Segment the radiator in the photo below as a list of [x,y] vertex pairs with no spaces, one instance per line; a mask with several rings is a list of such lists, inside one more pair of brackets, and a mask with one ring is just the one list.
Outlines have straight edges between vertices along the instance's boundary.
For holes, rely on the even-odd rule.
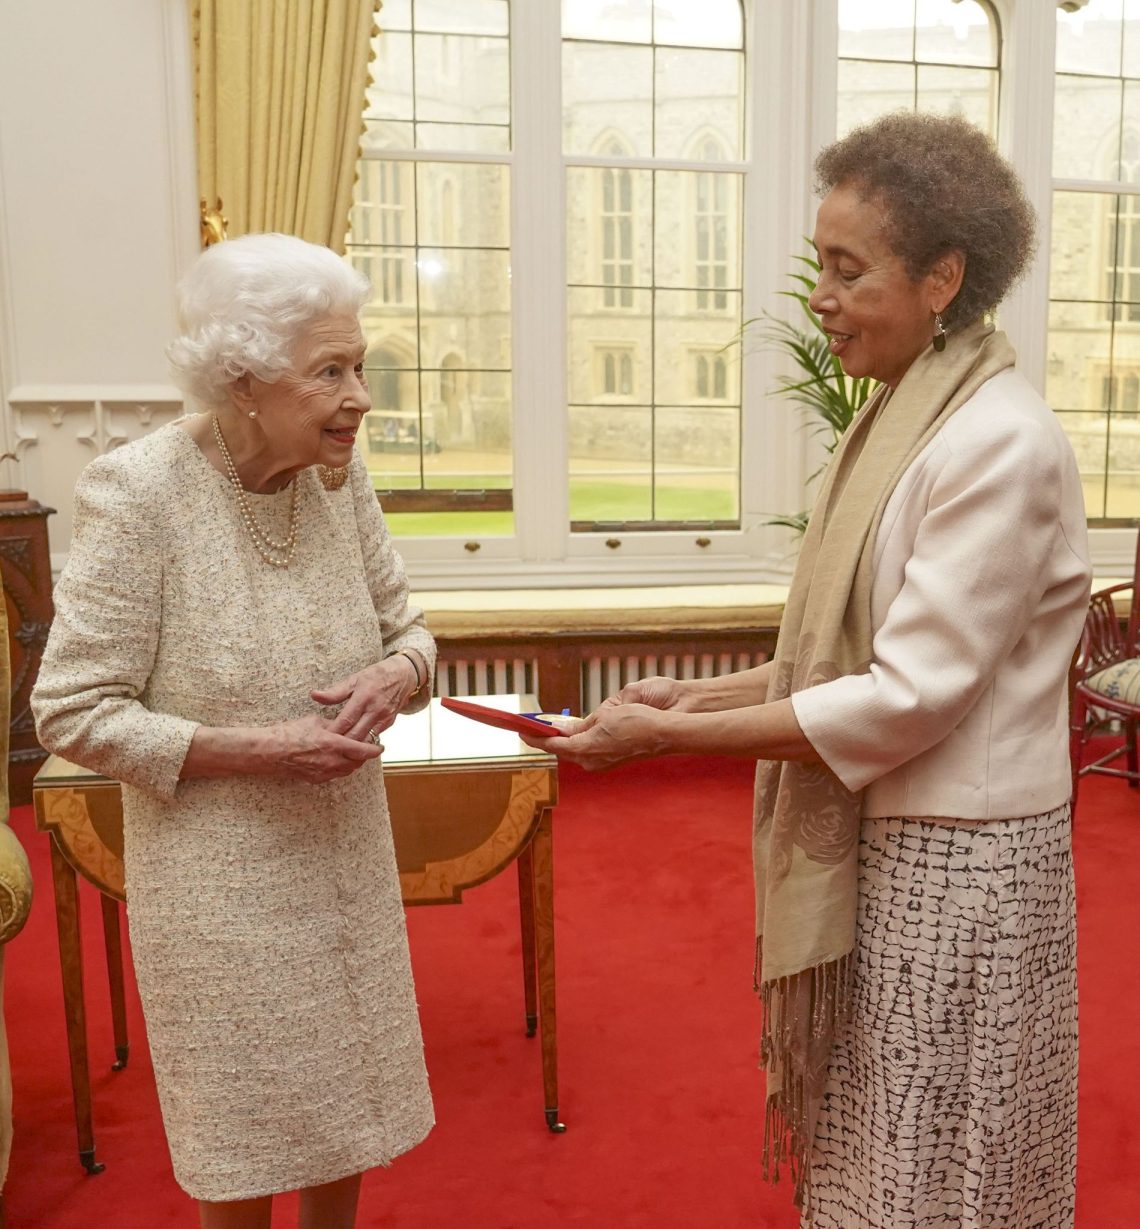
[[489,658],[469,660],[461,659],[442,661],[437,664],[435,690],[436,696],[471,696],[495,694],[537,694],[538,664],[535,660]]
[[[764,652],[746,653],[684,653],[636,656],[616,655],[595,655],[582,660],[580,677],[583,714],[589,712],[628,683],[658,674],[683,679],[716,677],[762,664],[768,658]],[[511,693],[538,694],[539,664],[536,659],[484,659],[440,661],[436,675],[436,694],[440,696],[462,696]]]

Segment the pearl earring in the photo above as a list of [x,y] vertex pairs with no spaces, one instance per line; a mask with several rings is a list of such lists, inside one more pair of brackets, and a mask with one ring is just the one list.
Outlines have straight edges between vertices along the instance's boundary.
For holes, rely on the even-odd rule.
[[257,410],[252,410],[248,412],[248,417],[251,419],[255,419],[257,416]]

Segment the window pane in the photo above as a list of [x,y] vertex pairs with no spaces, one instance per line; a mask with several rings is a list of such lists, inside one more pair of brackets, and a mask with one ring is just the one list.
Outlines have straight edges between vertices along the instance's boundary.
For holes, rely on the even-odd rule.
[[373,48],[376,53],[372,66],[372,82],[367,86],[365,119],[383,119],[411,120],[413,116],[412,84],[413,80],[412,39],[410,34],[382,32],[373,38]]
[[1140,424],[1134,414],[1113,414],[1108,427],[1108,455],[1110,460],[1106,488],[1106,516],[1112,517],[1140,518]]
[[471,124],[417,123],[415,127],[416,148],[427,150],[447,150],[455,152],[505,153],[510,150],[510,129],[507,125]]
[[477,247],[509,247],[509,184],[508,171],[505,166],[490,164],[437,163],[419,163],[417,170],[418,240],[422,246]]
[[694,141],[703,133],[714,132],[726,158],[735,159],[741,156],[743,145],[743,55],[737,52],[661,49],[656,52],[655,155],[666,158],[692,158]]
[[663,4],[659,2],[655,4],[653,35],[655,43],[691,47],[722,48],[741,48],[743,43],[743,16],[740,0],[702,0],[700,4]]
[[612,406],[571,406],[569,410],[570,449],[570,514],[572,522],[607,522],[647,521],[652,518],[652,410],[646,407],[616,409]]
[[417,35],[415,39],[415,85],[416,117],[421,120],[446,122],[471,121],[486,124],[506,125],[509,121],[509,45],[507,40],[453,35]]
[[841,136],[883,114],[899,109],[914,110],[916,83],[916,70],[914,64],[895,64],[847,60],[838,63],[837,135]]
[[1059,412],[1058,417],[1073,447],[1076,456],[1085,498],[1086,515],[1090,518],[1100,518],[1105,516],[1107,437],[1107,418],[1099,415]]
[[1113,325],[1101,303],[1052,303],[1050,309],[1046,387],[1046,400],[1057,411],[1078,410],[1108,412],[1111,400],[1106,394],[1113,371]]
[[441,368],[445,356],[458,345],[463,353],[463,365],[483,369],[507,369],[510,365],[510,324],[509,253],[500,251],[421,249],[418,260],[420,307],[421,362],[424,367]]
[[839,28],[839,56],[887,60],[912,61],[914,56],[914,34],[915,0],[877,0],[872,4],[864,0],[839,0],[838,16]]
[[994,137],[997,131],[999,83],[998,64],[999,29],[991,9],[973,0],[897,0],[872,6],[863,0],[840,0],[840,59],[838,67],[837,129],[840,135],[892,111],[903,110],[962,116]]
[[[596,289],[570,288],[568,295],[568,375],[569,401],[584,404],[625,396],[626,400],[648,400],[652,395],[652,292],[634,291],[631,312],[620,317],[608,316],[598,311],[598,293]],[[620,356],[626,354],[632,365],[630,376],[631,388],[627,395],[620,392]],[[613,389],[607,394],[605,360],[607,355],[619,360],[614,368]]]
[[[453,0],[415,0],[415,27],[417,31],[433,31],[447,33],[506,35],[509,29],[508,0],[464,0],[459,5]],[[381,17],[388,6],[386,1]]]
[[1110,232],[1115,223],[1116,197],[1112,194],[1055,192],[1053,207],[1053,239],[1050,264],[1050,298],[1058,300],[1107,300],[1112,298],[1114,291],[1115,245]]
[[509,168],[506,164],[414,161],[406,155],[417,149],[510,153],[508,0],[470,0],[459,6],[447,0],[389,0],[381,15],[382,33],[374,37],[375,61],[347,245],[350,261],[370,278],[374,291],[361,316],[368,347],[365,363],[374,409],[366,418],[363,445],[376,488],[389,492],[385,507],[394,533],[513,533],[511,502],[511,380]]
[[510,489],[512,482],[513,461],[512,444],[511,385],[509,373],[469,371],[453,367],[440,371],[424,371],[423,378],[425,417],[430,414],[437,447],[424,457],[425,485],[432,488]]
[[659,408],[655,414],[654,479],[656,520],[737,521],[739,516],[739,407],[690,407]]
[[361,442],[362,451],[375,486],[382,488],[413,487],[419,486],[421,425],[418,372],[368,369],[367,374],[373,409],[365,416]]
[[[655,227],[656,255],[655,269],[657,286],[701,288],[716,292],[739,288],[741,283],[740,237],[742,198],[742,177],[736,174],[715,172],[660,172],[656,172],[656,204]],[[703,295],[702,308],[723,310],[727,306],[724,294]]]
[[384,160],[365,160],[359,165],[351,217],[353,243],[411,247],[415,242],[414,219],[412,209],[414,198],[413,164]]
[[1073,14],[1057,9],[1056,71],[1060,73],[1077,73],[1096,74],[1116,77],[1121,73],[1122,41],[1122,21],[1121,0],[1090,0],[1086,7]]
[[917,110],[948,116],[961,116],[986,132],[996,132],[998,104],[998,74],[992,70],[919,65],[917,69]]
[[1124,95],[1122,125],[1122,142],[1120,179],[1140,184],[1140,80],[1125,80],[1123,84]]
[[1057,75],[1055,87],[1053,172],[1057,178],[1091,179],[1117,179],[1119,175],[1119,141],[1123,82],[1111,79]]
[[[567,277],[571,285],[597,285],[627,288],[652,284],[653,199],[653,172],[643,170],[592,168],[567,169]],[[606,303],[596,299],[597,307],[631,308],[633,302],[630,290],[611,292]]]
[[414,127],[410,121],[381,120],[365,120],[365,132],[361,136],[361,154],[366,158],[392,150],[405,150],[414,148]]
[[1134,383],[1140,372],[1140,333],[1134,325],[1125,321],[1116,325],[1114,330],[1112,356],[1113,398],[1111,413],[1114,420],[1123,415],[1135,415]]
[[407,361],[398,365],[417,365],[417,314],[416,273],[413,253],[406,249],[352,247],[348,253],[351,264],[367,276],[372,284],[372,295],[362,312],[363,327],[370,347],[381,337],[399,343],[399,351]]
[[998,55],[996,30],[986,10],[974,0],[918,0],[916,13],[915,58],[920,62],[997,67]]
[[1140,7],[1135,0],[1126,0],[1124,15],[1123,50],[1123,74],[1128,77],[1140,78]]
[[627,0],[615,5],[612,0],[562,0],[562,35],[564,39],[588,39],[602,41],[650,43],[652,37],[651,0]]
[[[737,0],[698,5],[654,4],[647,48],[564,42],[565,152],[613,160],[611,166],[566,169],[572,529],[581,530],[600,522],[670,528],[677,524],[738,523],[739,371],[721,351],[740,329],[742,269],[742,176],[720,170],[637,170],[622,164],[631,157],[673,159],[710,167],[744,158],[744,58],[741,47],[743,9]],[[696,426],[716,420],[716,439],[700,443],[683,437]],[[589,32],[598,39],[607,31],[601,6],[581,6],[599,21]]]
[[384,0],[381,11],[378,15],[377,20],[383,31],[404,30],[411,30],[411,0]]
[[[655,400],[658,405],[688,403],[693,398],[690,357],[695,350],[713,354],[730,345],[741,328],[741,294],[729,291],[725,296],[725,308],[717,313],[697,309],[697,295],[691,291],[659,291],[655,294],[655,321],[654,342],[655,364]],[[737,365],[734,361],[730,366],[735,393]]]
[[588,43],[563,43],[563,151],[568,154],[596,154],[613,134],[618,134],[626,156],[651,156],[653,136],[653,53],[651,49]]

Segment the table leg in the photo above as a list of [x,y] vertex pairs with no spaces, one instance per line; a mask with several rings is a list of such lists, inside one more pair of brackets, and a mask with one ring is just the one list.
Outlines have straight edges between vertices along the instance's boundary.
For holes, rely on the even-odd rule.
[[91,1092],[88,1059],[78,893],[75,873],[60,851],[53,835],[51,842],[52,869],[56,903],[57,925],[67,1026],[69,1056],[80,1161],[89,1174],[101,1173],[105,1166],[95,1161]]
[[533,859],[538,990],[546,1122],[552,1132],[563,1132],[567,1128],[559,1119],[558,1100],[553,883],[552,808],[544,808],[538,827],[530,847]]
[[517,860],[523,969],[526,1036],[533,1037],[537,1030],[538,1019],[536,996],[536,954],[534,872],[532,852],[529,845],[520,852]]
[[101,901],[115,1052],[116,1060],[112,1065],[112,1070],[119,1071],[127,1065],[129,1054],[125,998],[119,902],[114,897],[101,893]]

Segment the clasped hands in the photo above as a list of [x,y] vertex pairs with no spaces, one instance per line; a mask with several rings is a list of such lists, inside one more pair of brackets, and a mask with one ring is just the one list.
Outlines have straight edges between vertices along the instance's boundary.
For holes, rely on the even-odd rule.
[[531,747],[558,754],[559,760],[576,764],[590,771],[601,771],[625,762],[668,753],[662,717],[664,711],[684,711],[685,691],[679,681],[663,676],[655,676],[629,684],[604,702],[585,719],[573,735],[565,736],[548,736],[528,733],[520,736]]
[[418,672],[406,656],[397,653],[310,694],[315,703],[325,707],[340,707],[336,716],[311,715],[275,724],[270,730],[277,740],[277,758],[284,776],[313,783],[322,783],[348,775],[383,752],[378,735],[389,728],[418,683]]

